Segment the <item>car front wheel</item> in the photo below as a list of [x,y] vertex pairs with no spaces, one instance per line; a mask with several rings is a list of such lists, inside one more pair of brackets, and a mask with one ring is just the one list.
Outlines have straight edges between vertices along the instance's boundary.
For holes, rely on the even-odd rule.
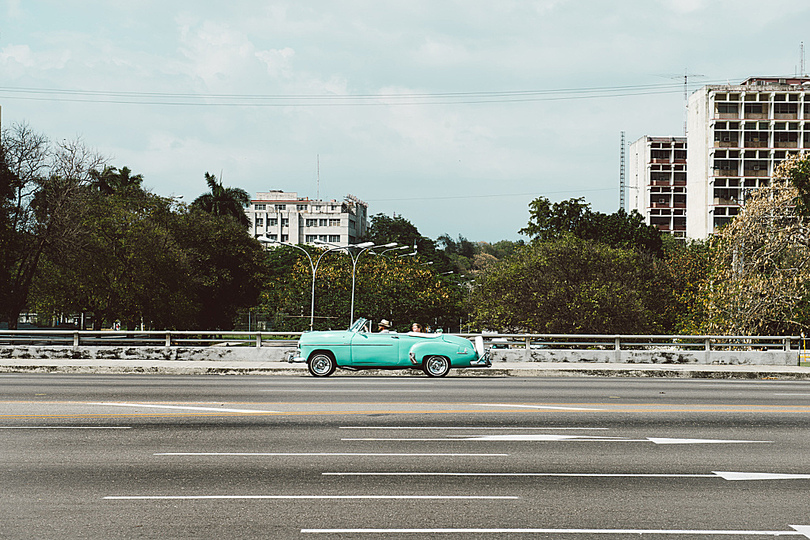
[[432,377],[444,377],[450,372],[450,360],[442,356],[429,356],[424,360],[423,369],[427,376]]
[[336,362],[333,356],[330,353],[320,352],[312,355],[308,360],[307,364],[309,372],[316,377],[326,377],[331,375],[336,369]]

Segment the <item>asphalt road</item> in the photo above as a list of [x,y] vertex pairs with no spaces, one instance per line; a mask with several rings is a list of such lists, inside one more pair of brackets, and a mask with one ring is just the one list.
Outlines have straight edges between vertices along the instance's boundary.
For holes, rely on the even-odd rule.
[[609,538],[810,538],[810,382],[640,379],[353,377],[334,378],[235,376],[180,376],[0,375],[0,538],[449,538]]

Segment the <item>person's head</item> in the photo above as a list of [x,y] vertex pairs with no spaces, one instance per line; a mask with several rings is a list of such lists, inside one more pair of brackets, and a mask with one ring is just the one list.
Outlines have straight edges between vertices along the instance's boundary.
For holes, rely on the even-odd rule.
[[420,323],[414,322],[412,325],[412,331],[415,332],[421,332],[424,330],[423,329]]
[[385,319],[383,319],[379,322],[378,327],[378,329],[383,330],[383,329],[387,330],[391,327],[391,323]]

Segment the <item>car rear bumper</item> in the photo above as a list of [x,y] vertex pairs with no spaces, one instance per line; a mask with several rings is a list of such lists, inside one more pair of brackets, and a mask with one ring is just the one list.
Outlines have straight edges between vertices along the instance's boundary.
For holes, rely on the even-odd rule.
[[489,351],[486,351],[483,356],[477,359],[470,362],[471,367],[490,367],[491,363]]

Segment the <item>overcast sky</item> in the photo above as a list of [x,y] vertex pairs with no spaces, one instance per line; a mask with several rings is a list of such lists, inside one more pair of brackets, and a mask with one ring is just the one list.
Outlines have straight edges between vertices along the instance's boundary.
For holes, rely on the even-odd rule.
[[369,203],[370,214],[402,215],[432,239],[444,233],[483,241],[514,240],[528,219],[528,203],[540,194],[554,201],[583,196],[598,211],[613,212],[619,207],[620,132],[631,142],[644,135],[682,135],[684,118],[683,79],[689,73],[689,92],[705,84],[737,83],[752,75],[795,75],[801,68],[800,43],[810,46],[810,2],[804,0],[567,0],[249,1],[169,0],[0,0],[0,102],[3,128],[22,121],[53,139],[81,138],[119,167],[126,166],[145,177],[145,186],[160,195],[183,195],[187,202],[205,191],[204,172],[222,175],[224,184],[255,192],[279,189],[332,200],[352,194]]

